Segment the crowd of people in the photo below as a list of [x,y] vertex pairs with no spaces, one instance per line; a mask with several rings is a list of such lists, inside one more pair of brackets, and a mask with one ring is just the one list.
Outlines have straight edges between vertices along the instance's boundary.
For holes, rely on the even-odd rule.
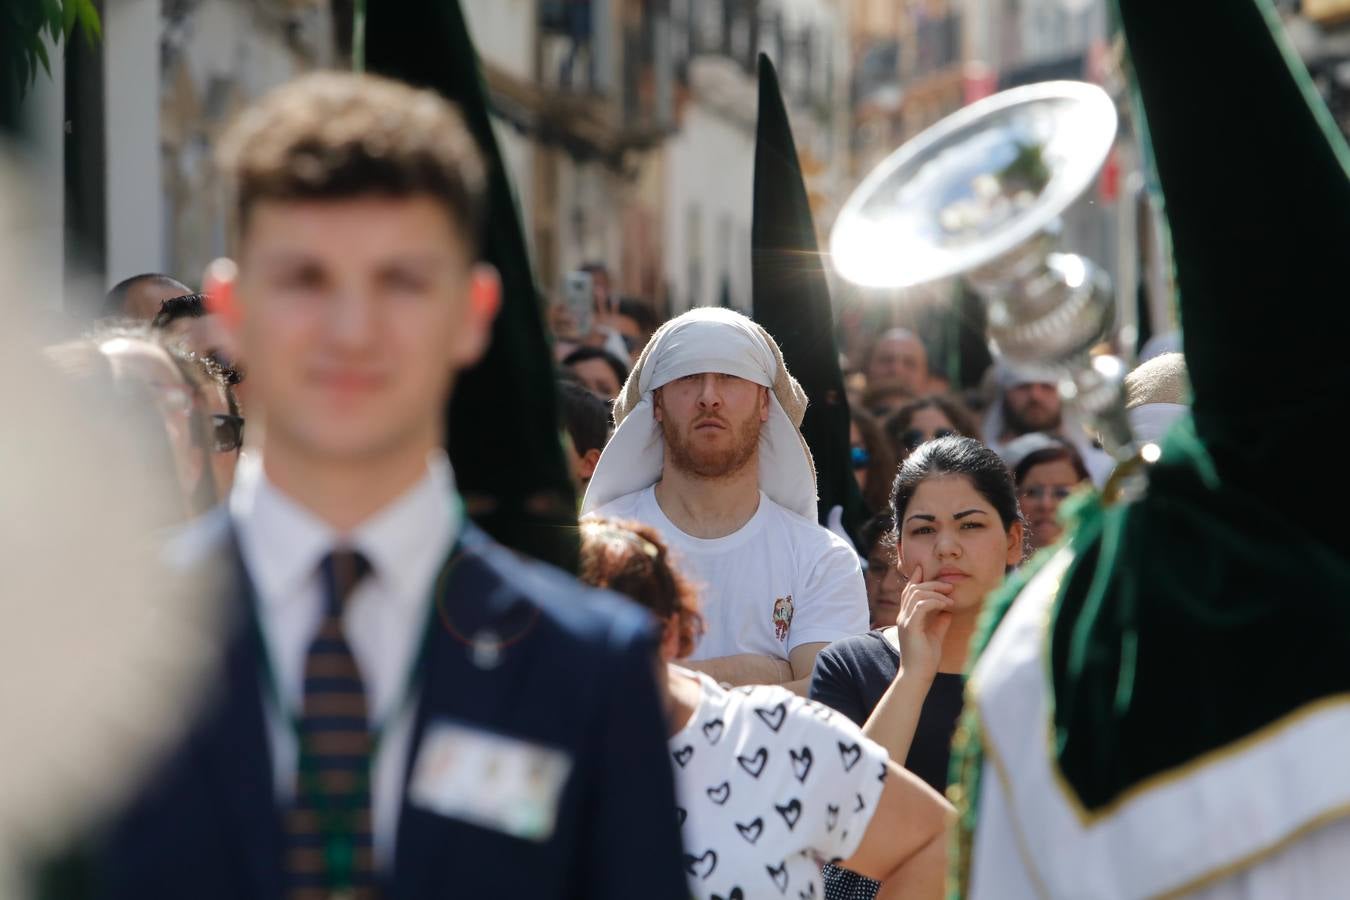
[[[396,837],[405,859],[427,840],[400,809],[404,803],[536,842],[573,827],[569,852],[548,857],[565,896],[659,896],[748,897],[794,892],[799,897],[936,896],[945,873],[948,751],[960,709],[966,651],[983,599],[1028,552],[1056,540],[1056,506],[1089,478],[1090,436],[1067,417],[1055,385],[996,372],[984,425],[930,362],[921,339],[899,327],[878,335],[849,368],[851,464],[871,519],[854,535],[818,524],[814,462],[799,429],[808,402],[772,336],[740,312],[699,308],[661,324],[649,302],[611,296],[603,266],[589,265],[596,315],[583,335],[559,308],[551,315],[563,447],[581,495],[582,582],[628,596],[657,620],[655,643],[642,644],[636,615],[619,641],[556,605],[578,591],[490,548],[455,506],[454,476],[438,446],[445,383],[480,354],[498,298],[491,270],[473,261],[482,168],[451,107],[412,90],[373,79],[327,74],[283,88],[244,118],[224,157],[238,185],[240,268],[231,310],[164,273],[135,274],[114,286],[88,335],[46,348],[50,363],[75,381],[100,382],[140,404],[138,420],[182,501],[170,523],[193,535],[224,521],[252,629],[244,693],[198,726],[220,742],[265,738],[264,757],[207,786],[191,755],[178,756],[112,839],[121,862],[101,871],[113,896],[156,896],[188,877],[211,879],[223,897],[254,894],[248,875],[302,898],[346,885],[362,897],[389,874]],[[500,666],[515,618],[557,617],[557,632],[601,657],[640,645],[655,676],[581,687],[603,741],[640,734],[644,740],[563,755],[492,729],[444,732],[413,709],[456,686],[434,683],[418,595],[443,592],[448,555],[458,576],[523,596],[470,640],[469,665],[486,673]],[[215,846],[227,794],[261,790],[281,813],[273,830]],[[479,758],[456,770],[455,754],[501,753],[538,782],[531,797],[492,781]],[[595,858],[566,876],[564,861],[599,834],[634,852],[629,868]],[[275,844],[276,865],[250,872],[233,851],[249,841]],[[512,896],[541,871],[495,872],[494,895]],[[572,796],[568,771],[594,769],[587,799]],[[407,801],[399,799],[404,761],[416,739]],[[447,709],[482,707],[492,695],[447,701]],[[478,555],[484,573],[464,575],[464,554]],[[396,148],[379,166],[370,141]],[[322,122],[295,110],[331,108]],[[473,776],[491,784],[461,797]],[[567,694],[543,672],[550,698]]]
[[[694,308],[664,321],[650,301],[615,294],[603,265],[585,267],[594,305],[584,330],[563,304],[547,308],[560,444],[578,492],[579,567],[575,577],[499,545],[474,523],[445,450],[446,402],[487,349],[502,298],[500,275],[480,257],[488,169],[460,112],[436,94],[373,76],[331,72],[298,78],[247,109],[220,142],[220,164],[232,187],[237,270],[226,289],[201,294],[166,273],[137,274],[115,285],[89,334],[44,347],[46,364],[71,386],[118,398],[120,427],[136,434],[177,502],[157,524],[165,571],[209,573],[185,599],[220,611],[211,664],[175,727],[107,811],[31,875],[40,897],[172,898],[484,897],[852,900],[939,897],[947,883],[973,698],[971,673],[991,599],[1044,576],[1057,592],[1073,536],[1064,507],[1120,481],[1116,461],[1045,376],[997,363],[969,390],[940,371],[916,331],[888,326],[839,356],[850,411],[847,459],[866,513],[855,530],[818,503],[817,462],[801,428],[811,403],[774,335],[748,316],[723,307]],[[1125,380],[1125,400],[1143,460],[1187,413],[1192,388],[1174,336],[1161,336]],[[1044,675],[1005,641],[990,656],[1028,684]],[[1001,768],[991,821],[1019,801]],[[985,872],[1027,864],[996,840]],[[998,727],[1022,728],[1008,702]],[[1030,601],[1010,623],[1026,633]]]
[[[930,365],[922,341],[903,328],[880,333],[850,369],[851,464],[871,519],[854,535],[819,525],[814,461],[799,429],[808,402],[772,336],[746,316],[723,308],[696,309],[661,324],[648,302],[610,296],[604,267],[589,266],[596,314],[584,335],[557,309],[552,323],[562,443],[581,496],[581,580],[644,606],[658,626],[649,644],[642,621],[492,547],[462,514],[440,437],[445,387],[481,354],[498,299],[494,273],[474,259],[483,167],[450,105],[379,79],[323,74],[282,88],[242,119],[223,156],[238,188],[239,275],[225,301],[158,272],[131,276],[108,292],[100,319],[85,337],[47,347],[48,360],[71,379],[100,382],[141,405],[138,419],[182,502],[169,525],[236,555],[241,631],[226,642],[228,696],[211,709],[111,834],[96,882],[115,896],[168,896],[184,878],[210,881],[220,896],[251,896],[265,883],[294,898],[431,877],[414,860],[430,842],[476,827],[486,859],[511,859],[496,834],[548,845],[482,874],[493,896],[523,896],[527,884],[551,882],[544,896],[684,896],[935,897],[946,867],[948,746],[960,712],[966,651],[983,599],[1029,551],[1056,540],[1056,505],[1089,479],[1090,436],[1066,417],[1056,387],[999,371],[984,428]],[[466,696],[456,665],[489,682],[511,657],[523,681]],[[578,653],[591,659],[565,679],[543,660]],[[224,815],[241,790],[260,795],[237,822]],[[478,601],[497,591],[490,608],[460,609],[456,580]],[[430,590],[447,621],[428,624],[418,600]],[[518,727],[570,695],[579,707]],[[519,707],[507,700],[534,679],[544,691]],[[275,855],[266,866],[244,865],[261,846]]]

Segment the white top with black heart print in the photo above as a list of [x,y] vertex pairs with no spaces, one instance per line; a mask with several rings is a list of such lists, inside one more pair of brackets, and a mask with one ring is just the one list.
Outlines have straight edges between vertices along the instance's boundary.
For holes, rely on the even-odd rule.
[[701,680],[702,698],[689,723],[670,739],[687,872],[693,897],[703,900],[749,900],[784,897],[794,900],[824,900],[820,869],[823,863],[850,857],[859,845],[883,790],[887,754],[843,716],[778,686],[751,686],[727,691],[706,675],[691,673]]

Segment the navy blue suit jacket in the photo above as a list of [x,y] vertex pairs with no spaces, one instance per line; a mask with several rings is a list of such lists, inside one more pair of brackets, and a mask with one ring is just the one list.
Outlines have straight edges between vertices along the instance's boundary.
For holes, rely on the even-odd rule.
[[[384,873],[386,898],[643,898],[688,900],[662,707],[655,684],[655,647],[650,618],[639,608],[613,595],[586,588],[560,572],[514,555],[469,526],[427,641],[410,763],[430,722],[442,717],[568,752],[574,760],[552,837],[544,842],[528,841],[434,813],[408,803],[405,783],[392,872]],[[282,817],[274,794],[253,609],[246,589],[231,592],[232,622],[215,690],[195,716],[189,732],[112,827],[95,866],[96,893],[108,898],[281,899]],[[482,630],[523,638],[504,648],[495,668],[480,668],[462,637]]]

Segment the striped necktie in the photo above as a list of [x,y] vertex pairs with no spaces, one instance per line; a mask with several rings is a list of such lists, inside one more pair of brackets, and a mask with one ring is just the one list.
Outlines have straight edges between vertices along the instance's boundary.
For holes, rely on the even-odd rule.
[[320,563],[326,603],[320,627],[309,647],[305,661],[302,711],[299,718],[300,764],[295,803],[286,814],[284,871],[287,900],[327,900],[336,896],[364,900],[375,898],[370,787],[373,750],[365,688],[361,674],[341,627],[345,604],[358,583],[371,570],[365,557],[354,551],[334,551]]

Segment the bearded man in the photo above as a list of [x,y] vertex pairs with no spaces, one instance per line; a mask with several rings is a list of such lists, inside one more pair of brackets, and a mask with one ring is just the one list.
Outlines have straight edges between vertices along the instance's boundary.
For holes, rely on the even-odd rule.
[[868,630],[866,595],[858,558],[848,543],[817,523],[815,469],[799,428],[808,401],[787,370],[775,340],[749,318],[727,309],[701,308],[682,314],[659,329],[639,359],[613,409],[617,430],[599,460],[581,511],[655,526],[674,550],[688,574],[700,585],[707,631],[688,665],[732,685],[778,683],[804,694],[817,653],[831,641]]
[[1040,433],[1051,435],[1072,445],[1082,459],[1094,483],[1099,487],[1103,486],[1114,468],[1114,459],[1091,441],[1080,423],[1071,418],[1065,408],[1057,385],[1042,375],[1020,371],[1005,365],[999,365],[994,373],[999,390],[982,425],[985,443],[1012,466],[1011,460],[1016,451],[1012,444],[1024,435]]

